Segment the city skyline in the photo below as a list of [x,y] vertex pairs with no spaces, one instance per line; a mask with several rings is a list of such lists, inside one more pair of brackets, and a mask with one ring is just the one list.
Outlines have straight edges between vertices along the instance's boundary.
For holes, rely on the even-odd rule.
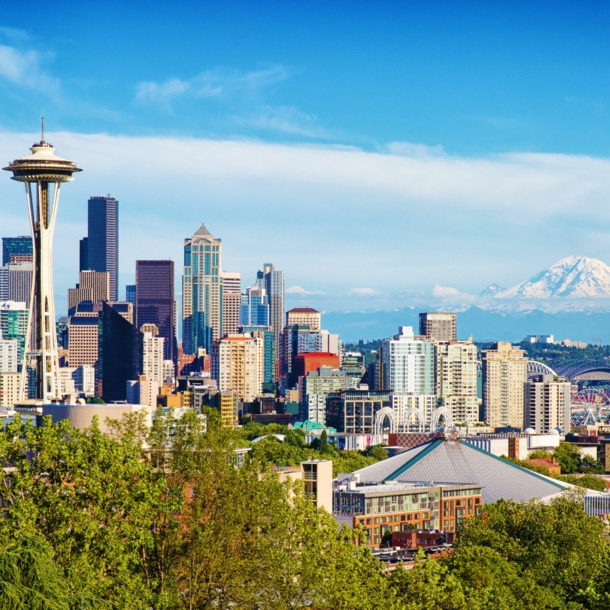
[[[604,74],[610,59],[604,43],[608,8],[587,12],[568,5],[555,6],[551,23],[541,2],[520,11],[467,3],[458,10],[449,3],[400,5],[391,1],[374,11],[326,3],[309,12],[301,6],[275,12],[273,4],[254,11],[236,3],[231,12],[207,6],[165,10],[147,16],[138,32],[124,30],[139,3],[120,9],[125,19],[113,19],[113,10],[89,8],[77,18],[104,28],[117,44],[101,56],[71,15],[58,23],[52,39],[35,34],[51,8],[35,1],[37,9],[25,31],[16,7],[8,7],[0,24],[0,88],[4,100],[0,121],[0,156],[6,160],[31,143],[39,116],[46,115],[52,138],[70,155],[92,169],[62,202],[62,224],[58,226],[55,265],[58,306],[72,280],[79,245],[73,239],[86,233],[86,199],[109,192],[121,202],[122,247],[119,286],[134,282],[132,262],[153,242],[156,248],[144,257],[180,260],[181,241],[203,221],[224,239],[226,268],[251,278],[258,270],[252,261],[271,260],[286,273],[287,298],[300,302],[311,293],[311,305],[333,309],[400,306],[409,292],[447,291],[475,295],[493,282],[508,287],[567,256],[584,255],[610,261],[610,218],[605,201],[610,197],[607,96]],[[20,236],[28,225],[9,186],[0,183],[0,224]],[[313,24],[323,19],[325,35]],[[562,61],[577,69],[559,70]],[[307,259],[300,246],[307,242]]]

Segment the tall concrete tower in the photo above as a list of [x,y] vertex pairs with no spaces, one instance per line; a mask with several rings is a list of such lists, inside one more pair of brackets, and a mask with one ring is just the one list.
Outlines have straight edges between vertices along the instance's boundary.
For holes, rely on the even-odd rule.
[[58,356],[52,275],[52,245],[61,183],[73,180],[72,173],[82,171],[74,163],[55,155],[53,146],[45,141],[43,119],[41,141],[31,146],[32,155],[15,160],[3,169],[13,173],[12,179],[24,183],[33,239],[33,278],[30,302],[27,342],[23,361],[20,399],[26,398],[26,382],[29,368],[35,375],[35,396],[29,396],[46,402],[59,397]]

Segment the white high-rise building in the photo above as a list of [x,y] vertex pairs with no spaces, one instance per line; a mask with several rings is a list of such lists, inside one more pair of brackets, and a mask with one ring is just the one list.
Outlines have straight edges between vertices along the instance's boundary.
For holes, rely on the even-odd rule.
[[222,275],[222,320],[222,335],[237,334],[239,329],[240,321],[241,285],[241,274],[238,272],[223,272]]
[[563,434],[570,430],[571,407],[571,384],[567,379],[557,378],[552,375],[538,375],[524,384],[524,428],[533,428],[537,434],[546,434],[558,428]]
[[[146,331],[143,334],[143,366],[142,371],[148,381],[154,381],[162,385],[165,379],[164,374],[164,337],[155,336],[154,332]],[[142,325],[142,329],[149,326],[155,325]]]
[[339,334],[333,334],[326,330],[320,330],[321,339],[322,343],[321,347],[321,351],[341,356],[341,344]]
[[21,373],[15,372],[0,372],[0,406],[3,407],[12,409],[14,406],[20,399]]
[[399,328],[399,334],[390,339],[383,340],[380,348],[381,378],[383,385],[381,389],[391,390],[398,394],[410,394],[433,395],[435,390],[434,377],[434,343],[424,337],[416,336],[411,326],[404,326]]
[[479,421],[479,400],[477,392],[477,347],[473,344],[471,339],[467,341],[453,341],[449,343],[440,343],[436,345],[436,394],[439,400],[439,405],[450,409],[454,423],[470,423]]
[[18,340],[4,339],[2,337],[2,332],[0,328],[0,372],[18,372],[19,361],[18,344]]

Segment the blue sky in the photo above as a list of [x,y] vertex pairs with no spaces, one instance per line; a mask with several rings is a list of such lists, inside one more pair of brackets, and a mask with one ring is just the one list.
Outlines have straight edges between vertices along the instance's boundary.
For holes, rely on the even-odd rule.
[[[75,252],[86,223],[86,196],[111,192],[121,203],[121,271],[124,283],[131,280],[135,258],[172,257],[179,263],[182,238],[194,232],[202,220],[224,241],[224,268],[241,271],[247,284],[264,261],[284,269],[293,296],[329,308],[399,305],[413,292],[476,294],[492,281],[511,286],[567,255],[582,254],[610,262],[609,168],[610,6],[602,3],[352,2],[226,2],[82,2],[70,8],[41,2],[5,5],[0,16],[0,152],[6,160],[25,153],[43,114],[59,154],[75,159],[86,170],[63,190],[55,267],[59,295],[76,281]],[[1,235],[27,232],[23,193],[5,177],[0,183]]]

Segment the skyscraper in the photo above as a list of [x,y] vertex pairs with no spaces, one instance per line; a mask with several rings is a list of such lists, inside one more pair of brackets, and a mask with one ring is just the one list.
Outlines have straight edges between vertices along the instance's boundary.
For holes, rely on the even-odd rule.
[[176,356],[175,351],[174,298],[174,262],[170,260],[138,260],[136,264],[136,325],[139,329],[145,324],[155,324],[159,331],[159,336],[164,339],[164,359],[174,361]]
[[2,266],[7,265],[8,263],[31,262],[33,261],[33,245],[32,238],[28,236],[21,236],[17,237],[6,237],[2,238],[3,248]]
[[203,223],[198,231],[190,238],[185,239],[184,246],[183,307],[183,346],[185,354],[194,354],[199,347],[205,348],[208,354],[211,354],[212,341],[220,339],[222,332],[222,294],[221,271],[222,244],[220,239],[213,237]]
[[118,301],[118,261],[119,257],[118,246],[118,216],[119,202],[113,197],[94,196],[88,200],[88,222],[87,259],[88,269],[95,271],[107,271],[110,275],[110,301]]
[[241,295],[241,299],[239,323],[242,326],[257,326],[270,327],[269,314],[269,304],[265,289],[254,286],[246,288],[246,293]]
[[88,238],[86,237],[79,240],[79,271],[85,271],[90,269],[88,259]]
[[14,302],[9,301],[0,303],[0,332],[3,339],[16,340],[18,344],[18,349],[19,367],[21,367],[24,357],[27,332],[28,326],[29,309],[25,302]]
[[426,336],[431,340],[437,342],[444,342],[455,341],[457,338],[457,328],[456,313],[423,312],[419,314],[419,335]]
[[136,304],[136,286],[134,283],[133,285],[129,284],[130,285],[126,285],[126,301],[132,303],[135,308]]
[[94,303],[101,301],[109,301],[110,283],[109,272],[103,272],[86,270],[79,273],[79,282],[75,289],[68,289],[68,310],[84,301],[90,301]]
[[524,351],[508,342],[498,342],[493,349],[482,351],[483,391],[483,406],[485,422],[488,426],[501,427],[510,426],[520,428],[524,425],[524,385],[527,380],[527,357]]
[[434,395],[435,390],[434,383],[434,344],[425,337],[415,336],[412,327],[404,326],[399,329],[399,334],[390,339],[382,340],[380,354],[383,373],[383,389],[393,391],[398,394],[409,394]]
[[222,318],[222,335],[237,334],[240,323],[240,310],[241,288],[241,274],[238,272],[222,272],[223,307]]
[[265,263],[263,267],[263,272],[264,284],[269,304],[269,317],[271,329],[274,334],[274,351],[278,359],[281,351],[281,339],[284,326],[284,276],[282,271],[277,271],[272,263]]

